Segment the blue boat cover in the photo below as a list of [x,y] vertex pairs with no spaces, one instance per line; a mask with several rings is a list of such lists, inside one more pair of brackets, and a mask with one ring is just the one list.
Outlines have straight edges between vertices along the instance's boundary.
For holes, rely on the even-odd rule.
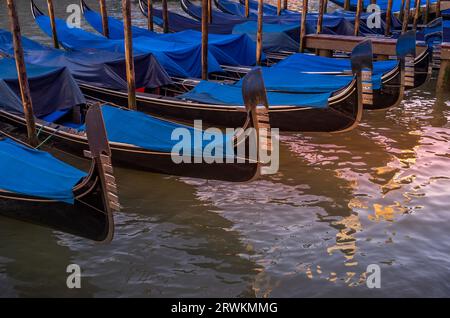
[[[175,32],[179,32],[185,30],[190,30],[201,31],[201,22],[174,12],[168,11],[169,23],[169,27],[171,31]],[[209,25],[208,29],[210,34],[231,34],[233,27],[236,25],[225,22],[226,23],[220,23],[220,21],[214,21],[214,23]],[[153,9],[154,19],[154,23],[161,27],[163,26],[162,10],[154,7]],[[146,12],[143,13],[146,15]]]
[[[402,7],[402,0],[393,0],[392,10],[393,12],[397,12],[401,11]],[[377,0],[377,5],[379,5],[381,9],[381,10],[385,11],[387,10],[388,0]],[[350,0],[350,7],[352,10],[356,10],[358,0]],[[332,0],[330,1],[342,7],[344,6],[345,0]],[[365,9],[371,4],[371,0],[363,0],[364,5],[364,9]],[[415,0],[409,0],[410,2],[410,7],[411,9],[415,8]],[[420,0],[421,6],[427,5],[426,4],[427,0]],[[430,0],[430,4],[436,3],[437,0]]]
[[449,19],[450,17],[450,9],[446,9],[446,10],[441,11],[441,16],[445,19]]
[[[51,48],[40,44],[23,36],[22,41],[26,62],[46,66],[50,66],[67,67],[78,83],[88,84],[93,86],[123,91],[127,91],[126,67],[124,55],[120,53],[92,50],[86,52],[64,51]],[[170,84],[172,81],[168,75],[151,53],[134,56],[136,86],[139,88],[154,88]],[[14,51],[11,33],[0,29],[0,51],[13,57]]]
[[[385,21],[386,15],[383,11],[381,15],[381,24],[380,28],[374,29],[368,27],[366,23],[371,13],[362,12],[360,19],[361,19],[360,30],[361,34],[365,35],[374,34],[384,34],[385,30]],[[245,15],[245,7],[243,3],[229,0],[216,0],[217,6],[226,12],[244,17]],[[347,11],[339,9],[331,13],[324,14],[324,25],[326,26],[329,20],[332,20],[338,17],[344,18],[353,24],[355,19],[355,12]],[[293,11],[283,9],[281,14],[290,19],[293,24],[300,20],[300,13]],[[250,17],[257,17],[258,2],[254,0],[249,0],[250,13]],[[277,14],[277,8],[269,4],[264,4],[264,13],[269,16],[273,16]],[[401,28],[401,22],[396,16],[392,16],[391,21],[391,29],[393,30]],[[315,23],[316,21],[318,14],[313,12],[308,14],[308,19]],[[326,28],[325,32],[330,32]]]
[[[136,37],[133,44],[134,52],[137,56],[144,53],[152,53],[170,76],[187,77],[201,77],[201,45],[183,44],[164,41],[160,41],[146,37]],[[85,52],[93,49],[114,52],[125,53],[124,40],[110,40],[100,35],[91,33],[76,27],[70,28],[63,19],[56,19],[56,26],[59,41],[67,48],[77,51]],[[50,21],[49,17],[44,15],[38,15],[35,20],[39,26],[48,36],[52,36]],[[211,53],[208,53],[208,71],[211,73],[223,71],[218,62]]]
[[[245,7],[242,3],[238,1],[222,0],[215,0],[216,6],[221,10],[227,13],[243,17],[245,17]],[[263,14],[269,16],[273,16],[277,15],[277,7],[266,3],[263,3]],[[257,1],[249,1],[249,17],[257,17],[258,3]],[[295,16],[299,16],[299,13],[291,10],[281,9],[281,16],[289,16],[293,15]]]
[[73,204],[74,200],[73,187],[77,185],[82,178],[86,177],[86,173],[60,161],[48,153],[30,148],[15,142],[10,139],[0,140],[0,189],[19,194],[31,196]]
[[[59,67],[45,67],[31,64],[27,64],[26,66],[34,113],[36,117],[42,117],[55,112],[55,111],[69,109],[86,102],[81,91],[73,78],[67,68]],[[23,109],[15,60],[8,58],[0,59],[0,108],[9,112],[16,114],[23,114]]]
[[[263,33],[262,37],[263,41],[263,50],[266,52],[293,51],[297,51],[299,47],[300,29],[298,24],[291,25],[277,24],[263,24]],[[250,21],[248,22],[236,25],[233,29],[233,34],[244,34],[249,36],[252,40],[256,41],[257,33],[257,21]]]
[[[242,96],[242,88],[239,83],[232,85],[217,82],[205,81],[201,81],[194,89],[184,94],[177,96],[177,98],[210,104],[216,104],[230,106],[243,106],[244,104]],[[291,106],[308,107],[323,108],[327,107],[331,92],[302,94],[296,93],[286,93],[272,92],[269,90],[267,91],[268,101],[270,106]]]
[[[256,62],[256,44],[246,34],[234,35],[224,35],[210,34],[208,41],[208,48],[210,52],[217,60],[221,65],[231,65],[235,66],[242,65],[254,65]],[[164,34],[153,32],[143,28],[133,26],[133,37],[148,37],[155,40],[164,41],[186,44],[201,45],[201,32],[190,30],[169,34]],[[109,39],[124,39],[124,26],[123,21],[112,17],[108,17],[109,21]],[[97,12],[87,8],[83,11],[86,19],[98,33],[103,33],[103,28],[101,15]]]
[[[101,107],[109,141],[124,143],[134,145],[149,150],[171,153],[176,145],[179,141],[172,137],[175,130],[180,128],[188,130],[191,137],[191,155],[199,150],[203,150],[206,145],[212,141],[217,145],[222,145],[225,151],[227,144],[232,145],[232,135],[225,135],[221,140],[216,140],[213,135],[205,131],[197,130],[192,127],[179,124],[167,121],[136,111],[131,111],[107,105]],[[203,141],[201,145],[196,145],[194,141],[195,132],[201,136]],[[77,129],[82,131],[86,130],[84,125]]]
[[[341,72],[351,73],[351,61],[348,59],[343,59],[331,58],[306,54],[298,53],[290,56],[271,67],[280,70],[292,71],[315,73],[343,73]],[[384,61],[377,61],[373,63],[372,79],[373,89],[381,89],[381,79],[382,75],[394,69],[398,64],[398,60],[388,60]]]
[[444,20],[443,29],[443,42],[450,42],[450,20]]

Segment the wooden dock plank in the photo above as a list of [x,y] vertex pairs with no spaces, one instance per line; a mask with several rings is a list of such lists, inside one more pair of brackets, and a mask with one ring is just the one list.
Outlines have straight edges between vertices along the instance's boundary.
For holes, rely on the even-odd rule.
[[[325,34],[311,34],[306,36],[306,47],[310,49],[323,50],[334,50],[338,51],[351,52],[355,46],[367,37],[353,36],[340,36]],[[390,39],[372,38],[373,48],[374,54],[389,55],[396,55],[396,39]],[[424,42],[417,41],[417,54],[419,54],[426,50],[426,46]]]

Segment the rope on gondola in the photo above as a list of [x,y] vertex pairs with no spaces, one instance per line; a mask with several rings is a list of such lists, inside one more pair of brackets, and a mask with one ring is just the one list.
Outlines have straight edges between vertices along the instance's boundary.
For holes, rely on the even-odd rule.
[[[38,145],[33,149],[38,149],[48,142],[52,137],[56,135],[56,133],[58,133],[61,128],[61,126],[52,133]],[[42,129],[43,127],[44,129],[44,125],[42,126],[41,127],[38,133],[39,136],[39,133]]]

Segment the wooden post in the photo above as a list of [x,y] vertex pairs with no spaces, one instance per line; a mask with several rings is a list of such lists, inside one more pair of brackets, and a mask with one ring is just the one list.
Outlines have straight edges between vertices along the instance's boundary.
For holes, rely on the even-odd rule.
[[356,36],[360,35],[359,34],[360,24],[360,19],[361,13],[363,9],[363,0],[358,0],[357,5],[357,9],[355,17],[354,34]]
[[262,49],[262,45],[263,37],[262,39],[263,23],[263,0],[258,0],[258,9],[257,30],[257,44],[256,61],[257,65],[261,65]]
[[417,28],[418,21],[420,14],[420,9],[421,1],[419,0],[415,0],[415,10],[413,22],[413,29],[416,30]]
[[277,0],[277,15],[280,16],[281,14],[281,9],[282,11],[281,4],[281,0]]
[[402,28],[402,33],[405,33],[408,29],[409,18],[410,12],[410,4],[411,0],[406,0],[406,3],[404,13]]
[[126,65],[126,69],[128,89],[128,108],[133,110],[137,110],[136,93],[135,75],[132,37],[131,13],[130,0],[122,0],[122,13],[124,21],[125,49]]
[[201,58],[202,68],[202,79],[207,81],[208,77],[208,0],[202,0],[202,54]]
[[208,12],[208,23],[211,24],[212,22],[212,9],[213,11],[212,4],[212,0],[208,0],[208,8],[207,6]]
[[14,2],[13,0],[7,0],[8,11],[10,20],[10,27],[13,38],[14,52],[18,77],[19,85],[26,123],[27,127],[28,141],[32,147],[36,147],[38,143],[35,126],[35,120],[33,112],[32,100],[27,77],[22,45],[21,40],[21,32],[17,13]]
[[437,92],[448,92],[450,89],[450,60],[441,60],[440,68],[437,80],[436,88]]
[[404,16],[405,0],[401,0],[401,6],[399,14],[399,17],[400,21],[403,21]]
[[283,7],[286,11],[288,8],[288,0],[284,0],[283,5]]
[[392,15],[392,10],[393,0],[388,0],[386,15],[386,21],[385,36],[389,36],[391,33]]
[[108,38],[109,38],[109,28],[108,15],[105,0],[100,0],[100,10],[102,19],[102,23],[103,35]]
[[324,14],[327,14],[328,2],[328,0],[325,0],[324,3]]
[[441,15],[441,0],[437,0],[436,5],[436,17],[440,17]]
[[299,52],[302,53],[304,52],[306,43],[306,20],[308,12],[308,0],[303,0],[302,6],[301,23],[300,28],[301,26],[300,35],[300,45]]
[[56,49],[59,49],[59,43],[56,29],[55,16],[53,2],[52,0],[47,0],[47,3],[50,20],[52,33],[53,44]]
[[344,3],[344,10],[345,10],[349,11],[350,9],[350,0],[345,0]]
[[162,0],[163,18],[163,31],[164,33],[168,33],[169,31],[169,27],[168,10],[168,5],[167,0]]
[[[426,0],[426,4],[424,14],[423,16],[424,20],[424,24],[427,24],[429,20],[430,5],[430,0]],[[438,4],[436,4],[436,17],[439,17],[438,13],[439,9]]]
[[153,1],[151,0],[147,0],[147,20],[148,30],[153,31],[154,31],[153,11]]
[[319,11],[317,23],[316,32],[318,34],[322,33],[323,19],[325,3],[325,0],[320,0],[319,3]]
[[245,0],[245,17],[248,18],[249,16],[249,0]]

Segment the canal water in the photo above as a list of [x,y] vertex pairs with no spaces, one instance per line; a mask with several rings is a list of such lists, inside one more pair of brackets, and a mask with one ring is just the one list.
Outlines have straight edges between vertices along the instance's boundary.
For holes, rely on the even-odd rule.
[[[434,92],[435,82],[432,78],[421,88],[407,92],[406,100],[398,107],[384,112],[366,112],[361,125],[353,131],[342,134],[281,134],[281,165],[279,173],[248,184],[232,184],[166,176],[116,168],[123,211],[115,215],[116,237],[110,245],[101,245],[48,229],[0,217],[0,296],[30,296],[95,297],[111,296],[176,297],[303,297],[326,296],[396,297],[403,296],[450,296],[450,92],[437,96]],[[24,36],[50,43],[32,22],[28,0],[18,0]],[[66,286],[66,266],[77,263],[82,269],[81,289],[70,290]],[[367,267],[373,263],[381,268],[381,289],[369,289],[365,281]],[[0,5],[0,28],[7,28],[6,8],[3,0]],[[70,1],[54,1],[58,16],[63,16]],[[120,1],[108,1],[109,11],[120,16]],[[145,24],[134,2],[134,20],[136,24]],[[75,158],[61,157],[74,164],[80,164]],[[38,4],[45,9],[45,1],[39,0]],[[96,1],[87,1],[96,8]]]

